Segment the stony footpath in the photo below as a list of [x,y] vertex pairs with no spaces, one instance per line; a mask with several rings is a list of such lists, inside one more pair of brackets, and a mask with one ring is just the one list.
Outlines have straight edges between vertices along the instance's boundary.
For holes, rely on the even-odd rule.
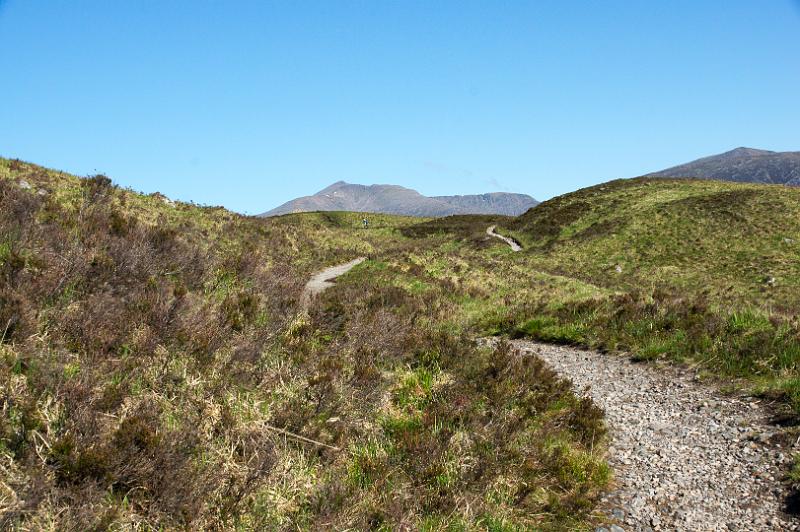
[[513,341],[521,353],[535,353],[562,375],[572,380],[579,394],[587,394],[605,410],[612,437],[609,459],[615,475],[613,488],[601,502],[600,509],[608,518],[608,523],[599,528],[597,532],[681,530],[704,531],[747,531],[800,530],[800,522],[782,512],[785,494],[780,482],[781,472],[792,459],[792,452],[798,450],[796,441],[783,442],[777,427],[769,424],[767,411],[757,401],[725,396],[712,388],[696,382],[692,372],[669,367],[658,368],[621,357],[525,341]]
[[511,247],[512,251],[517,252],[522,250],[522,248],[517,242],[510,238],[502,235],[496,232],[496,225],[491,225],[493,226],[488,227],[486,233],[491,236],[499,239],[507,243]]
[[346,273],[354,267],[366,260],[366,257],[359,257],[349,262],[324,269],[313,276],[305,285],[301,298],[301,306],[306,309],[311,303],[314,297],[333,285],[333,280],[338,277]]

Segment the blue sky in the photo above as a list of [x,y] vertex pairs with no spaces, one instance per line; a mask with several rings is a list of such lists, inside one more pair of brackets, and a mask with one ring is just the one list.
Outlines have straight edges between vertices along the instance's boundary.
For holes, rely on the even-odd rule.
[[571,2],[459,1],[274,1],[72,1],[0,0],[0,153],[83,175],[103,171],[121,185],[248,213],[262,212],[296,196],[310,194],[335,181],[402,184],[430,195],[475,193],[496,190],[524,192],[543,199],[613,178],[633,176],[739,146],[800,151],[800,1],[707,0]]

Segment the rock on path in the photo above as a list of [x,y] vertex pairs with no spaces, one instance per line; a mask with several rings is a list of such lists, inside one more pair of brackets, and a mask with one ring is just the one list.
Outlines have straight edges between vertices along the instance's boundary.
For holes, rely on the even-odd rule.
[[332,280],[346,273],[354,267],[366,260],[366,257],[359,257],[347,263],[330,267],[315,274],[305,285],[301,298],[301,306],[306,309],[313,299],[313,297],[333,285]]
[[781,512],[784,493],[780,483],[779,466],[791,461],[792,449],[776,441],[777,428],[766,421],[767,411],[755,403],[733,397],[725,397],[711,388],[693,381],[690,373],[673,368],[658,368],[619,357],[526,341],[513,341],[514,345],[523,352],[535,353],[562,375],[572,380],[578,392],[587,394],[605,410],[612,437],[608,460],[615,473],[614,485],[599,507],[615,525],[627,530],[674,530],[721,531],[800,530],[799,523]]

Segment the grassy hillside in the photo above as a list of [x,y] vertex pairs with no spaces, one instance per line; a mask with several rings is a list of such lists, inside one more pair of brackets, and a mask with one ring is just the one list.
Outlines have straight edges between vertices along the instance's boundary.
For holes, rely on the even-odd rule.
[[797,313],[800,281],[800,190],[794,188],[734,184],[712,181],[636,179],[611,182],[557,198],[522,216],[508,226],[544,268],[606,286],[618,288],[678,288],[707,293],[713,301],[730,305],[753,305],[787,316]]
[[[515,219],[460,217],[429,221],[402,229],[414,242],[379,264],[364,264],[384,283],[397,285],[437,301],[446,301],[447,313],[441,317],[451,329],[477,335],[503,334],[628,354],[639,360],[658,363],[676,361],[734,392],[744,390],[768,399],[787,425],[785,437],[794,441],[800,431],[796,423],[800,416],[800,293],[797,289],[800,252],[800,191],[791,188],[702,181],[639,179],[608,183],[556,198]],[[486,227],[493,223],[526,246],[521,253],[512,253],[506,244],[485,234]],[[786,475],[796,493],[800,486],[800,464]]]
[[[524,243],[524,251],[513,255],[505,244],[484,235],[488,219],[461,217],[430,221],[403,229],[403,233],[419,242],[394,262],[396,277],[412,276],[404,282],[423,287],[429,278],[450,279],[454,287],[442,295],[458,302],[450,321],[477,334],[508,334],[615,351],[626,351],[643,360],[671,359],[686,362],[710,377],[724,377],[727,383],[786,400],[798,413],[800,400],[800,191],[794,188],[691,180],[637,179],[612,182],[571,193],[543,203],[519,218],[499,220],[499,230]],[[408,261],[420,267],[406,268]]]
[[[369,231],[360,230],[357,215],[345,213],[287,216],[268,220],[238,216],[223,209],[184,204],[116,188],[103,176],[81,179],[25,163],[0,159],[0,517],[4,529],[198,528],[290,529],[559,529],[584,527],[593,503],[610,476],[603,460],[604,429],[600,411],[589,401],[575,399],[567,384],[533,357],[521,359],[504,347],[479,349],[470,337],[469,320],[454,320],[466,302],[446,261],[474,252],[501,258],[502,250],[479,249],[481,239],[461,242],[436,235],[417,253],[421,240],[407,235],[421,220],[373,215]],[[371,257],[305,312],[297,306],[302,287],[312,271],[365,254]],[[427,259],[433,261],[432,276],[421,280]],[[475,285],[475,302],[492,288]]]
[[[566,383],[533,358],[518,358],[505,347],[479,348],[473,338],[500,333],[629,353],[642,360],[680,360],[707,376],[774,397],[800,412],[800,325],[797,319],[800,247],[800,189],[704,181],[644,179],[611,182],[553,199],[520,217],[461,216],[432,220],[373,215],[366,231],[355,213],[317,213],[261,219],[117,189],[103,176],[81,179],[20,162],[0,159],[0,375],[3,414],[0,420],[0,508],[4,527],[74,529],[115,527],[436,529],[481,530],[590,528],[592,506],[611,476],[604,462],[605,434],[601,412],[589,401],[575,399]],[[320,297],[308,312],[297,306],[302,287],[313,271],[363,255],[370,257]],[[519,254],[485,232],[493,224],[525,245]]]

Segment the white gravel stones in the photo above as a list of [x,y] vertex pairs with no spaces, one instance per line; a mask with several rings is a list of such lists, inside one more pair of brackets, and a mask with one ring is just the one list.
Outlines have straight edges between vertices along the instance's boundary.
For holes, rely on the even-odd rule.
[[792,450],[771,439],[778,429],[766,421],[766,411],[755,402],[724,396],[710,387],[694,382],[691,375],[674,368],[658,368],[619,357],[525,341],[513,341],[516,348],[537,354],[563,376],[571,379],[579,393],[588,395],[605,410],[612,437],[609,460],[615,475],[613,490],[601,501],[601,509],[612,522],[626,530],[695,530],[700,531],[731,530],[800,530],[800,523],[781,512],[783,492],[780,482],[780,465],[791,461]]

